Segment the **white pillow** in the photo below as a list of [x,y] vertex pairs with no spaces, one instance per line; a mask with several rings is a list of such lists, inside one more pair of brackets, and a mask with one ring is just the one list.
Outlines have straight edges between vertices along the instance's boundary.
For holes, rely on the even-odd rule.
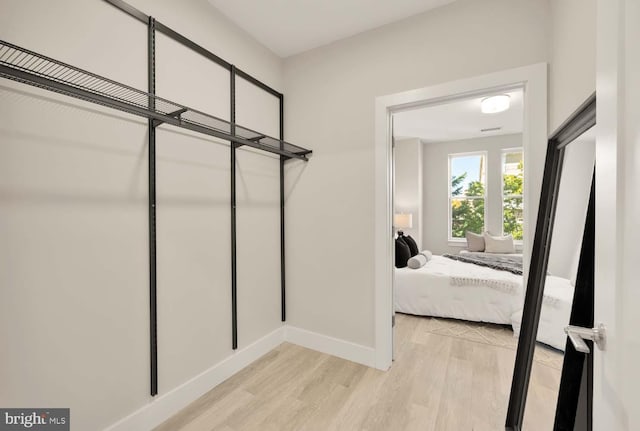
[[424,250],[419,253],[419,254],[425,256],[426,260],[428,261],[432,259],[432,252],[428,250]]
[[428,250],[423,250],[417,255],[410,258],[407,262],[407,266],[412,269],[417,269],[425,265],[432,257],[432,252]]
[[422,254],[417,254],[409,259],[407,262],[407,266],[412,269],[417,269],[423,266],[427,263],[427,258]]
[[486,246],[483,234],[476,234],[466,230],[465,235],[467,243],[467,249],[472,252],[481,252],[485,251]]
[[485,252],[490,253],[515,253],[515,247],[512,235],[502,236],[493,236],[486,232],[484,233],[485,247]]

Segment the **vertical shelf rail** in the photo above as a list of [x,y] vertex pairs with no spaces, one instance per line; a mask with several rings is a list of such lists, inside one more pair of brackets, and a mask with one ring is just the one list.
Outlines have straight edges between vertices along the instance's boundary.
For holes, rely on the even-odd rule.
[[[232,280],[231,287],[232,313],[232,347],[235,351],[238,345],[237,312],[237,269],[236,214],[236,143],[230,142],[230,161],[231,165],[230,169],[231,191],[231,273]],[[232,65],[230,69],[230,111],[231,133],[235,133],[236,110],[235,89],[236,68]]]
[[[285,266],[285,198],[284,175],[284,166],[287,159],[281,155],[280,158],[279,168],[280,180],[280,228],[281,274],[281,321],[286,322],[286,289]],[[279,93],[279,138],[282,142],[284,138],[284,96]],[[282,143],[280,145],[280,149],[284,149]]]
[[[149,291],[150,307],[149,311],[150,321],[150,395],[155,396],[158,392],[158,373],[157,364],[158,360],[157,343],[157,269],[156,246],[156,162],[155,157],[156,135],[156,124],[154,119],[148,119],[148,201],[149,223]],[[148,24],[148,92],[151,96],[155,96],[155,21],[153,17],[149,17]],[[149,106],[151,110],[155,110],[155,97],[149,97]]]

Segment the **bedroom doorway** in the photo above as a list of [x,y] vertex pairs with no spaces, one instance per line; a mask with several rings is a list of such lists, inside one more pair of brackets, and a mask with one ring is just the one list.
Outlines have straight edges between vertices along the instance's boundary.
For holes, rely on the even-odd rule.
[[[392,114],[392,159],[394,251],[393,311],[411,315],[518,326],[512,319],[521,308],[523,295],[522,266],[522,252],[525,229],[524,201],[526,197],[524,179],[525,166],[523,152],[524,94],[522,87],[490,89],[485,93],[406,109]],[[470,331],[493,332],[489,327],[467,326]],[[456,326],[458,322],[442,320],[436,326]]]
[[[489,281],[490,286],[466,286],[464,298],[446,298],[439,304],[409,287],[399,294],[393,292],[397,238],[406,240],[413,266],[423,268],[425,259],[440,266],[444,274],[450,267],[469,264],[442,255],[458,256],[461,249],[469,246],[466,233],[470,231],[483,238],[486,231],[493,233],[490,248],[500,252],[502,234],[507,232],[515,236],[526,274],[533,229],[529,225],[536,215],[546,139],[546,65],[540,64],[378,98],[376,102],[376,250],[375,257],[376,311],[376,368],[390,368],[395,343],[396,359],[393,368],[404,367],[400,355],[422,357],[411,351],[411,342],[427,348],[423,353],[449,349],[457,363],[476,354],[463,346],[473,344],[499,373],[490,377],[491,382],[505,382],[507,392],[514,358],[493,352],[494,347],[515,352],[516,341],[510,328],[511,318],[523,296],[522,276],[510,273]],[[482,101],[491,96],[505,96],[513,105],[510,113],[520,120],[515,130],[508,124],[483,124],[464,116],[480,112]],[[527,192],[510,192],[504,181],[505,174],[516,175],[518,166]],[[461,276],[441,278],[442,287],[434,289],[433,295],[447,295],[451,284],[466,284]],[[497,388],[500,395],[490,410],[503,421],[508,398]],[[406,268],[409,285],[420,285],[419,270]],[[446,370],[451,360],[431,356],[432,368],[440,365]],[[458,125],[454,128],[446,113],[457,108]],[[501,141],[483,149],[474,139]],[[476,271],[475,277],[493,269],[486,267],[495,263],[487,262]],[[512,223],[508,226],[503,212],[510,206]],[[510,325],[505,327],[472,323],[485,321]],[[484,119],[494,123],[498,116],[485,115]],[[483,295],[488,296],[489,307],[482,307]],[[465,307],[464,302],[469,299],[478,306]],[[426,318],[421,316],[443,316],[457,319]],[[389,320],[396,308],[403,313]],[[395,320],[397,329],[391,329]]]
[[392,350],[392,327],[393,299],[392,295],[394,246],[393,238],[389,233],[393,232],[393,201],[392,118],[394,114],[414,108],[471,98],[493,92],[507,91],[521,88],[524,94],[523,103],[524,114],[522,140],[523,157],[527,166],[524,172],[524,182],[529,193],[524,198],[524,234],[522,247],[525,276],[527,272],[527,259],[531,244],[529,237],[533,226],[528,225],[529,221],[535,220],[538,205],[534,197],[539,195],[546,145],[547,93],[547,64],[538,64],[438,85],[380,97],[376,98],[375,163],[375,188],[376,202],[374,210],[375,228],[375,261],[374,270],[375,292],[375,319],[376,325],[375,342],[376,368],[387,369],[391,366]]

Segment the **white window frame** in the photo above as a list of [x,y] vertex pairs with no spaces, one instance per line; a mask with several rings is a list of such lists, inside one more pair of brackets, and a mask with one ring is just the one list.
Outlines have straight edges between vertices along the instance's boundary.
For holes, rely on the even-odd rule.
[[[525,202],[524,198],[526,185],[524,181],[524,172],[526,169],[526,164],[524,158],[524,147],[516,147],[512,148],[505,148],[501,150],[500,184],[501,192],[501,211],[500,215],[502,235],[508,234],[504,230],[504,202],[505,198],[518,197],[522,198],[523,208],[523,218],[525,215]],[[519,152],[522,154],[523,166],[523,191],[522,195],[505,195],[504,190],[504,184],[505,162],[506,154],[515,152]],[[523,244],[523,240],[514,240],[514,244],[521,246]],[[524,235],[524,229],[525,223],[523,219],[523,237]]]
[[484,198],[484,215],[483,230],[486,230],[488,218],[488,203],[489,195],[488,190],[489,172],[487,168],[488,158],[488,151],[474,151],[472,152],[465,152],[448,154],[448,176],[447,185],[448,207],[448,242],[450,246],[458,246],[463,247],[467,245],[466,238],[452,238],[452,217],[451,172],[451,163],[452,159],[457,157],[480,156],[484,158],[485,175],[484,182],[484,197],[466,197],[464,198],[477,199]]

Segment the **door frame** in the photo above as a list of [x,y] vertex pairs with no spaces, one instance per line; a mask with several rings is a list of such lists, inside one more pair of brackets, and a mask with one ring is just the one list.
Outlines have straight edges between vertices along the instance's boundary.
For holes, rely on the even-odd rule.
[[530,65],[408,91],[377,97],[375,101],[375,178],[374,191],[375,195],[374,210],[374,275],[375,365],[378,369],[387,370],[392,362],[393,263],[392,192],[393,179],[392,174],[391,120],[392,114],[421,106],[439,104],[485,94],[493,90],[500,91],[511,88],[524,88],[523,148],[525,164],[524,181],[526,185],[523,252],[525,265],[524,272],[525,278],[528,270],[527,258],[530,254],[532,232],[535,227],[535,219],[541,186],[547,139],[547,63],[538,63]]

